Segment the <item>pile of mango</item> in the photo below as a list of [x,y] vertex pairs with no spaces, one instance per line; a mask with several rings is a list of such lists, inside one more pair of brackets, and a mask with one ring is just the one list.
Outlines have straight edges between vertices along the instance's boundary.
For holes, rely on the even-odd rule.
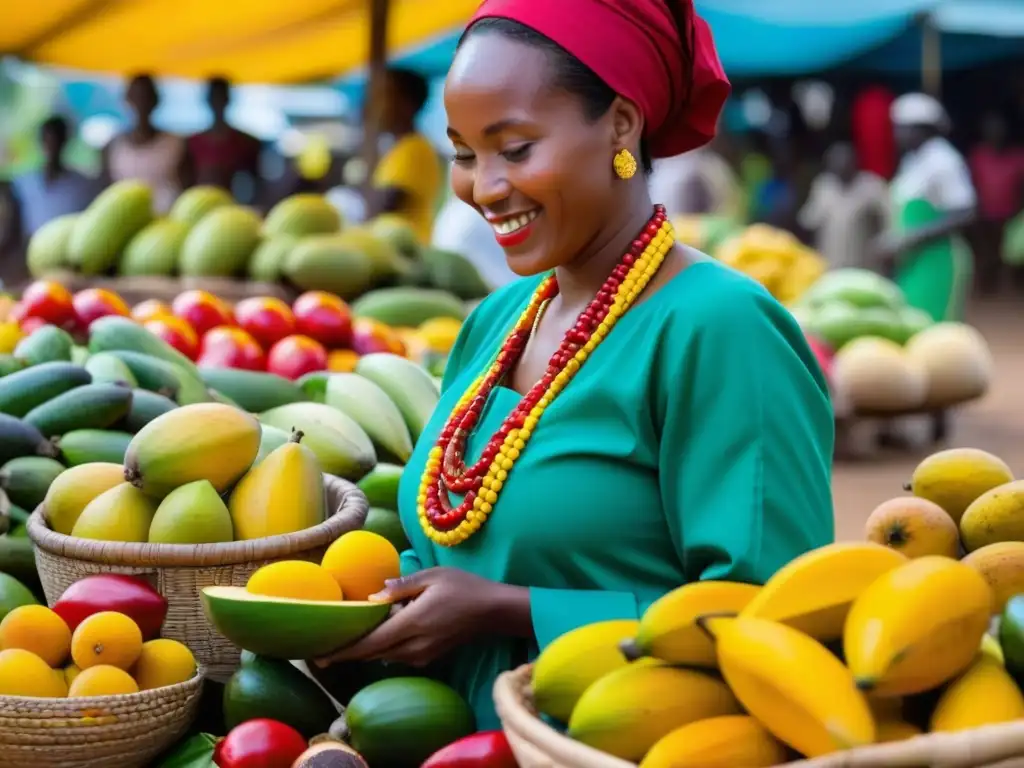
[[[650,605],[639,620],[606,621],[572,630],[545,648],[534,666],[532,688],[538,710],[565,725],[570,738],[646,768],[666,768],[686,765],[767,767],[786,763],[795,754],[810,758],[929,733],[955,732],[1024,719],[1024,527],[1024,485],[999,458],[980,450],[960,449],[938,453],[921,462],[908,486],[913,495],[886,502],[868,519],[868,541],[836,543],[806,553],[783,567],[763,585],[708,581],[684,585]],[[993,617],[999,617],[997,632],[989,634]]]
[[713,255],[722,262],[748,275],[763,285],[776,298],[787,306],[798,300],[826,271],[827,264],[818,253],[803,244],[789,232],[762,224],[752,224],[740,233],[724,240],[713,250]]

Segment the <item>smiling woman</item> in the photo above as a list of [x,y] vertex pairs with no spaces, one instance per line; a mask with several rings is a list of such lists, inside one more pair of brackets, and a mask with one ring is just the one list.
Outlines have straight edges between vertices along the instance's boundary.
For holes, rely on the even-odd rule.
[[794,556],[833,539],[830,481],[833,423],[825,382],[794,318],[756,283],[675,242],[663,208],[652,204],[642,172],[653,158],[679,154],[709,142],[728,89],[708,29],[687,0],[488,0],[468,27],[446,82],[445,99],[454,151],[453,191],[487,220],[519,280],[490,295],[467,320],[449,359],[441,401],[402,477],[399,511],[413,548],[403,555],[404,575],[375,598],[405,603],[383,626],[332,659],[379,659],[433,667],[472,702],[480,729],[497,727],[490,691],[496,675],[532,658],[558,635],[594,621],[638,617],[646,606],[680,584],[707,578],[760,583]]

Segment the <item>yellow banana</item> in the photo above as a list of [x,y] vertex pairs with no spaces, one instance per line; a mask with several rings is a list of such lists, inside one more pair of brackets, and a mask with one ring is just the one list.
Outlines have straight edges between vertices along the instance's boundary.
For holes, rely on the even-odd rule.
[[724,678],[745,709],[756,718],[778,739],[809,758],[873,743],[875,736],[874,719],[865,696],[857,689],[853,677],[844,665],[821,644],[802,632],[777,622],[742,616],[738,618],[710,618],[701,622],[716,639],[719,665]]
[[787,750],[753,717],[742,715],[732,715],[712,718],[695,722],[673,731],[655,744],[640,763],[640,768],[766,768],[787,762]]
[[922,731],[914,725],[901,720],[881,720],[877,723],[876,730],[876,743],[886,743],[903,741],[917,736],[922,735]]
[[779,570],[742,612],[742,616],[782,622],[824,642],[841,638],[846,617],[852,602],[879,576],[907,562],[907,558],[893,549],[869,542],[843,542],[824,546],[798,557]]
[[715,613],[739,613],[758,593],[761,587],[740,583],[707,581],[687,584],[672,591],[649,606],[642,617],[636,638],[624,643],[621,649],[628,659],[650,656],[673,664],[713,668],[717,665],[714,645],[709,636],[697,626],[696,620],[699,616]]
[[854,603],[849,613],[844,632],[844,657],[860,688],[880,696],[910,695],[932,689],[964,670],[978,654],[980,644],[988,626],[993,594],[985,580],[971,567],[946,557],[927,556],[913,560],[883,575],[868,587]]
[[693,722],[719,716],[739,714],[740,708],[733,694],[723,682],[701,672],[654,663],[629,666],[613,671],[590,686],[579,699],[569,721],[568,734],[579,742],[626,760],[639,761],[658,741],[676,729]]
[[979,656],[964,674],[947,687],[941,696],[931,717],[930,730],[945,732],[967,730],[993,724],[1024,719],[1024,695],[1002,665],[988,656]]
[[566,633],[552,642],[541,652],[534,665],[532,684],[534,701],[540,711],[562,722],[567,722],[578,699],[591,684],[611,671],[627,665],[627,661],[618,648],[619,643],[635,635],[639,626],[637,620],[611,620],[584,626]]

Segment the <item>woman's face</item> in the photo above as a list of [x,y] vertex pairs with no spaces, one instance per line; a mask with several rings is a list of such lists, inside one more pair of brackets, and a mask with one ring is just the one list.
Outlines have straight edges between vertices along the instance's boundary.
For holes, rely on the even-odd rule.
[[493,34],[469,36],[458,51],[447,79],[444,96],[451,139],[456,149],[450,182],[456,195],[486,217],[506,253],[510,268],[519,275],[533,275],[568,263],[600,237],[601,230],[625,207],[626,184],[615,179],[612,162],[621,127],[616,125],[614,111],[594,122],[587,122],[580,102],[573,96],[553,87],[551,63],[545,51]]
[[148,117],[156,108],[158,100],[155,88],[149,81],[138,79],[130,84],[126,94],[126,101],[136,114],[143,117]]

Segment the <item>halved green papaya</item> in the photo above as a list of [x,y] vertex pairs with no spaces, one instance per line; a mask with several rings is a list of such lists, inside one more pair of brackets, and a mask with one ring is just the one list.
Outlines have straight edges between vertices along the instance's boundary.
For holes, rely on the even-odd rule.
[[266,657],[292,660],[317,658],[350,644],[382,623],[391,609],[389,604],[351,601],[314,601],[279,598],[253,594],[241,587],[216,586],[204,588],[202,595],[205,612],[212,625],[237,647]]

